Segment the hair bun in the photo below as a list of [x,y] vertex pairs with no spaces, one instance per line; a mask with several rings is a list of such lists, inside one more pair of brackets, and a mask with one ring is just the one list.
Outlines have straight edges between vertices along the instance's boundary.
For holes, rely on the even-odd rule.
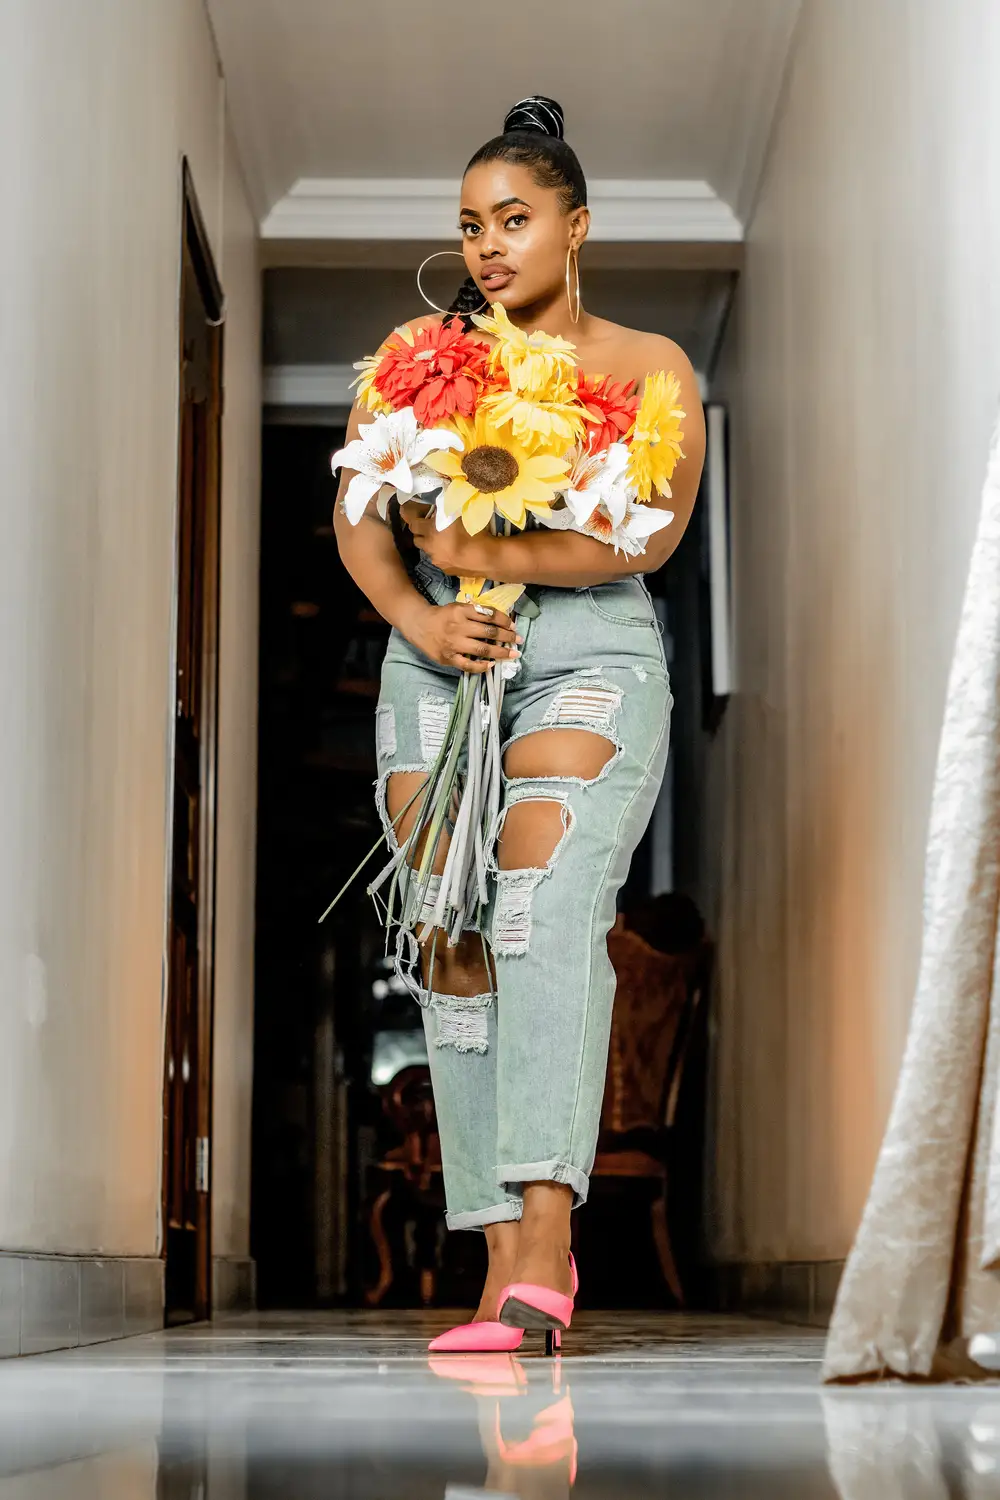
[[517,102],[507,113],[504,120],[504,133],[520,132],[525,133],[535,133],[564,140],[564,113],[560,104],[553,99],[542,96],[529,96]]

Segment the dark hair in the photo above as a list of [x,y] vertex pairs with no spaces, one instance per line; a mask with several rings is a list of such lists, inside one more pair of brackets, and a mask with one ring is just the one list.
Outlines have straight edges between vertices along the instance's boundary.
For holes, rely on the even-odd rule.
[[[556,189],[564,214],[587,204],[586,179],[576,154],[564,140],[564,117],[562,108],[556,100],[542,96],[528,96],[513,106],[504,119],[503,132],[485,143],[473,156],[466,167],[466,171],[479,164],[494,161],[503,161],[528,168],[539,186]],[[483,295],[471,275],[462,284],[449,310],[462,316],[466,327],[471,326],[469,314],[482,309]]]

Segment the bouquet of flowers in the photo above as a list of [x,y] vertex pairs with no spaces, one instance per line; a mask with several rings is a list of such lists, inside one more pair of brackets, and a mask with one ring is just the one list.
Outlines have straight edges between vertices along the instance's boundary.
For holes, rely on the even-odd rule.
[[[373,416],[358,438],[332,457],[332,467],[354,470],[342,507],[354,525],[373,502],[384,520],[389,499],[425,498],[433,506],[439,531],[459,521],[472,535],[486,528],[503,535],[533,523],[589,535],[633,556],[643,553],[648,536],[671,522],[674,513],[649,504],[655,491],[667,498],[682,442],[679,380],[663,370],[647,375],[641,397],[635,387],[579,371],[573,343],[538,331],[528,334],[512,324],[501,304],[471,321],[495,341],[488,345],[454,318],[418,329],[398,328],[377,353],[359,362],[358,399]],[[373,897],[390,880],[384,915],[387,931],[397,929],[396,970],[416,989],[417,942],[438,926],[456,943],[463,928],[479,926],[501,797],[499,714],[505,684],[520,664],[509,659],[483,672],[462,674],[439,758],[418,794],[419,810],[407,839],[393,842],[392,860],[367,887]],[[523,633],[538,607],[519,583],[488,587],[488,579],[460,577],[456,600],[516,615]],[[443,874],[431,874],[445,825],[452,835]]]

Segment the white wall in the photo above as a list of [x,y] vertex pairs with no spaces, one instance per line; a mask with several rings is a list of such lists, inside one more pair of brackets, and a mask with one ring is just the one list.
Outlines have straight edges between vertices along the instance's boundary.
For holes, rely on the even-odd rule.
[[708,848],[719,833],[724,854],[706,888],[722,947],[717,1023],[711,1246],[720,1260],[827,1259],[845,1254],[860,1215],[899,1064],[918,962],[923,848],[947,674],[1000,385],[1000,200],[1000,8],[991,0],[944,6],[929,0],[806,0],[748,247],[747,266],[718,388],[732,404],[735,477],[735,581],[740,687],[713,752]]
[[[0,133],[5,145],[4,233],[0,240],[0,442],[4,456],[0,561],[0,1153],[0,1249],[143,1255],[157,1252],[163,1051],[161,1010],[168,749],[171,714],[171,612],[176,488],[180,157],[187,152],[218,261],[225,267],[231,244],[236,270],[229,348],[245,355],[254,342],[246,216],[237,177],[227,167],[223,84],[199,0],[105,0],[100,6],[67,6],[56,0],[7,0],[0,25]],[[227,535],[239,551],[225,561],[226,648],[255,628],[251,586],[237,575],[254,564],[250,544],[257,428],[231,405],[254,403],[253,382],[233,382],[227,422]],[[237,928],[250,940],[245,868],[233,893],[227,861],[242,856],[247,831],[226,837],[219,875],[229,965],[224,996],[242,979],[232,961]],[[251,701],[227,692],[222,756],[239,737],[241,758],[255,734]]]
[[216,916],[216,971],[213,1110],[213,1252],[218,1255],[249,1255],[256,829],[261,396],[261,277],[256,226],[230,135],[227,147],[224,206],[226,230],[221,268],[227,300],[225,343],[226,400],[223,425],[222,564],[221,575],[219,774],[217,852],[219,879]]

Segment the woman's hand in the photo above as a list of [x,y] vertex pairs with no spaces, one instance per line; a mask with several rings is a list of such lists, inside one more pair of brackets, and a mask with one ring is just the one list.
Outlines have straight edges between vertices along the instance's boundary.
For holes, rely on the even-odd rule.
[[493,578],[491,565],[496,559],[498,546],[502,540],[486,532],[473,536],[468,533],[459,518],[443,531],[436,528],[434,505],[409,499],[400,505],[400,514],[408,526],[419,549],[442,571],[453,576]]
[[516,658],[519,654],[518,645],[524,638],[515,632],[511,618],[502,611],[456,602],[443,605],[430,605],[419,613],[404,631],[410,641],[434,661],[469,672],[483,673],[495,662]]

